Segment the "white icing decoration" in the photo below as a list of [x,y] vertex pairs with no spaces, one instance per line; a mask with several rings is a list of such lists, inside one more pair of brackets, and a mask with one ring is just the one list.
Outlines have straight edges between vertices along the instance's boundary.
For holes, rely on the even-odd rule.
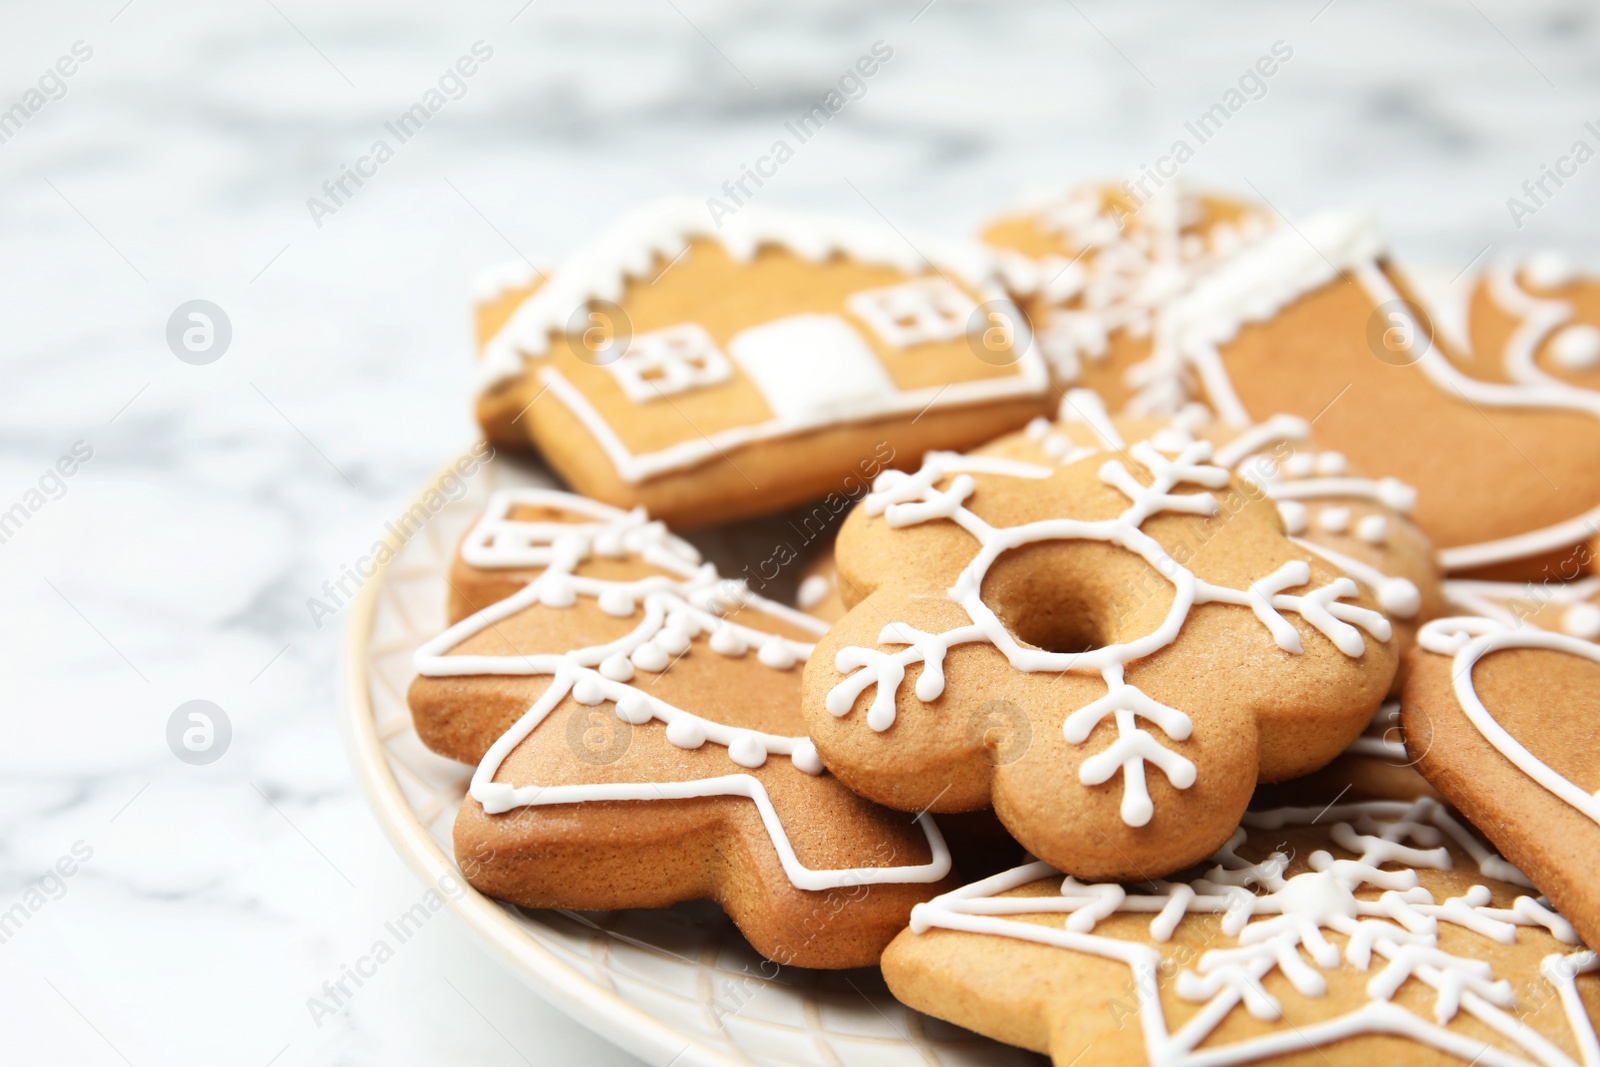
[[1395,739],[1400,733],[1400,705],[1398,701],[1388,701],[1380,706],[1363,735],[1352,741],[1345,751],[1349,754],[1376,757],[1391,762],[1409,763],[1409,756],[1403,741]]
[[1495,651],[1518,648],[1554,650],[1600,663],[1600,645],[1564,634],[1557,634],[1531,627],[1517,630],[1489,618],[1455,617],[1432,620],[1419,631],[1418,645],[1429,651],[1453,657],[1452,674],[1455,695],[1465,715],[1487,741],[1535,782],[1596,823],[1600,823],[1600,796],[1586,792],[1539,760],[1497,722],[1480,700],[1473,683],[1472,668],[1483,656]]
[[932,277],[883,288],[854,293],[846,299],[846,307],[874,330],[883,341],[897,348],[908,348],[918,344],[951,340],[965,335],[977,304],[965,293],[942,278]]
[[692,322],[632,336],[625,353],[605,365],[630,400],[641,403],[730,380],[732,372],[726,357],[703,327]]
[[[1447,580],[1443,586],[1446,599],[1453,605],[1473,614],[1493,619],[1510,628],[1536,625],[1527,617],[1546,606],[1566,607],[1562,620],[1562,629],[1573,636],[1589,639],[1600,639],[1600,628],[1591,634],[1586,623],[1591,620],[1600,625],[1600,614],[1593,615],[1585,607],[1600,613],[1600,606],[1589,602],[1600,600],[1600,575],[1566,583],[1515,583],[1457,579]],[[1520,604],[1526,611],[1513,612],[1507,604]]]
[[[584,393],[552,366],[539,369],[538,380],[593,436],[624,482],[631,484],[712,459],[729,450],[848,421],[883,418],[1041,395],[1048,385],[1048,371],[1007,291],[1029,291],[1037,281],[1032,265],[1019,256],[997,253],[972,243],[918,236],[915,246],[898,230],[865,222],[786,214],[748,206],[717,226],[699,202],[672,199],[646,208],[624,219],[568,258],[512,315],[485,347],[479,366],[481,387],[487,389],[521,376],[526,362],[548,354],[551,334],[566,332],[576,312],[595,300],[622,300],[628,281],[653,278],[661,262],[672,262],[696,240],[715,241],[736,261],[750,261],[762,247],[775,245],[818,264],[837,254],[868,264],[892,267],[915,277],[937,272],[946,282],[957,278],[1012,325],[1016,362],[1012,372],[903,390],[890,388],[869,396],[852,389],[851,403],[839,410],[815,403],[793,407],[775,405],[772,419],[694,436],[654,451],[634,454]],[[814,374],[807,396],[821,399],[828,374]]]
[[812,425],[873,413],[884,397],[895,394],[896,385],[856,329],[839,315],[808,313],[785,317],[743,330],[729,341],[729,351],[778,419],[797,426]]
[[[1320,501],[1351,497],[1371,500],[1401,512],[1408,512],[1415,506],[1416,490],[1392,478],[1377,480],[1349,477],[1309,477],[1319,466],[1309,453],[1296,451],[1279,465],[1264,451],[1275,445],[1304,441],[1310,434],[1309,424],[1294,416],[1278,415],[1247,428],[1216,451],[1212,461],[1239,474],[1275,501],[1287,533],[1296,538],[1308,528],[1307,508],[1301,500]],[[1342,569],[1372,592],[1387,613],[1403,619],[1413,618],[1421,608],[1421,593],[1410,579],[1387,576],[1376,567],[1309,541],[1296,542]],[[1090,390],[1069,390],[1061,400],[1061,420],[1089,424],[1110,450],[1126,447],[1099,397]],[[1203,425],[1204,412],[1191,410],[1176,417],[1151,439],[1160,451],[1177,452],[1196,440],[1192,433]],[[1092,449],[1076,450],[1068,439],[1052,431],[1046,421],[1036,420],[1027,435],[1064,465],[1095,453]],[[1375,515],[1361,520],[1377,519],[1379,542],[1387,530],[1387,520]],[[1322,467],[1342,471],[1345,465],[1338,453],[1321,453],[1338,457],[1338,462]]]
[[[835,685],[824,702],[831,715],[846,716],[868,687],[877,687],[866,716],[870,728],[881,733],[894,723],[898,693],[909,664],[924,665],[914,691],[921,702],[935,701],[944,691],[944,660],[951,646],[977,642],[993,644],[1015,669],[1030,672],[1100,672],[1108,694],[1065,717],[1062,730],[1069,743],[1083,744],[1098,723],[1111,716],[1119,735],[1111,747],[1082,763],[1079,780],[1088,785],[1102,784],[1120,770],[1123,775],[1122,819],[1130,826],[1144,826],[1154,813],[1144,778],[1144,764],[1155,763],[1180,790],[1194,783],[1194,765],[1163,747],[1138,722],[1150,720],[1176,741],[1189,736],[1190,720],[1182,711],[1158,704],[1124,679],[1123,666],[1175,642],[1192,604],[1225,603],[1251,608],[1280,648],[1294,655],[1303,652],[1299,631],[1281,613],[1294,612],[1348,656],[1358,657],[1366,650],[1358,626],[1380,640],[1389,640],[1392,627],[1381,614],[1341,601],[1358,593],[1356,582],[1345,576],[1299,595],[1286,592],[1309,583],[1312,569],[1305,561],[1291,561],[1242,590],[1200,580],[1140,528],[1146,519],[1158,513],[1214,515],[1219,505],[1210,492],[1175,494],[1180,484],[1220,490],[1229,484],[1229,470],[1211,463],[1211,443],[1190,440],[1170,459],[1148,442],[1134,443],[1126,452],[1152,474],[1152,485],[1142,485],[1118,459],[1106,458],[1098,476],[1129,499],[1128,509],[1109,520],[1047,519],[1006,528],[993,527],[964,505],[977,486],[968,470],[1030,479],[1049,475],[1048,468],[992,458],[930,453],[918,473],[881,473],[862,506],[896,528],[937,520],[950,520],[970,534],[979,547],[947,595],[964,610],[972,623],[937,635],[889,620],[878,637],[880,644],[905,646],[894,653],[857,646],[841,648],[834,666],[850,676]],[[1138,555],[1173,586],[1173,605],[1157,629],[1135,640],[1078,653],[1056,653],[1018,643],[980,596],[984,575],[1002,553],[1029,543],[1074,540],[1112,544]]]
[[1575,637],[1593,641],[1600,640],[1600,606],[1593,603],[1580,603],[1568,607],[1562,616],[1562,628],[1564,632]]
[[1375,514],[1363,516],[1356,524],[1356,536],[1361,540],[1369,544],[1380,545],[1386,541],[1388,529],[1388,521],[1384,516]]
[[[1078,382],[1085,361],[1105,360],[1113,332],[1122,331],[1133,338],[1150,338],[1161,348],[1170,334],[1170,304],[1210,269],[1246,245],[1261,240],[1273,224],[1270,218],[1251,208],[1238,223],[1214,223],[1205,236],[1181,232],[1203,221],[1198,196],[1171,182],[1142,204],[1136,214],[1120,217],[1105,202],[1104,189],[1091,185],[1039,198],[1024,206],[1045,230],[1062,234],[1073,248],[1083,250],[1075,261],[1053,254],[1038,263],[1046,309],[1041,313],[1038,339],[1060,382]],[[1183,400],[1178,384],[1142,365],[1131,369],[1126,382],[1137,390],[1128,407],[1131,415],[1173,411]]]
[[[1318,850],[1309,859],[1311,870],[1285,878],[1291,858],[1278,851],[1255,863],[1237,855],[1249,836],[1243,827],[1213,858],[1216,865],[1189,883],[1158,881],[1135,886],[1082,884],[1042,863],[1028,864],[952,891],[913,908],[910,928],[918,934],[937,928],[1019,940],[1121,962],[1131,969],[1147,1061],[1156,1067],[1225,1067],[1319,1047],[1365,1033],[1395,1034],[1485,1067],[1578,1067],[1577,1063],[1537,1031],[1506,1011],[1517,1004],[1509,981],[1497,980],[1487,959],[1447,953],[1438,948],[1438,925],[1445,922],[1499,944],[1515,941],[1518,927],[1543,928],[1562,944],[1579,944],[1572,926],[1534,898],[1518,896],[1512,908],[1494,908],[1488,887],[1480,884],[1440,904],[1419,882],[1415,868],[1450,869],[1453,857],[1443,845],[1445,835],[1477,861],[1484,876],[1502,880],[1515,869],[1488,851],[1437,802],[1421,797],[1412,803],[1378,801],[1245,814],[1244,826],[1265,831],[1331,820],[1330,839],[1355,860]],[[1175,1032],[1169,1031],[1160,996],[1161,952],[1152,946],[1093,932],[1100,921],[1115,913],[1151,914],[1150,938],[1170,941],[1185,915],[1222,914],[1221,935],[1234,939],[1234,946],[1210,948],[1175,978],[1174,993],[1203,1007]],[[1208,1040],[1237,1007],[1267,1021],[1282,1018],[1282,1006],[1262,981],[1276,969],[1298,995],[1315,998],[1327,995],[1326,973],[1346,964],[1372,974],[1366,1004],[1337,1017],[1224,1044]],[[1576,986],[1576,976],[1600,970],[1596,952],[1582,950],[1545,956],[1539,972],[1556,992],[1585,1067],[1600,1065],[1600,1045]],[[1513,1043],[1528,1059],[1445,1027],[1463,1012]],[[1404,1009],[1392,998],[1413,979],[1434,990],[1431,1018]],[[1062,876],[1059,895],[1006,897],[1005,892]],[[1066,915],[1064,927],[1017,920],[1025,915]],[[1347,938],[1342,952],[1321,931],[1326,929]],[[1362,899],[1356,891],[1376,889],[1377,900]]]
[[1584,371],[1600,366],[1600,329],[1591,324],[1578,324],[1561,329],[1552,340],[1550,348],[1552,357],[1558,366],[1571,371]]
[[819,574],[812,574],[802,580],[797,590],[796,603],[803,610],[812,610],[826,599],[832,590],[832,584],[828,578]]
[[1374,567],[1345,554],[1311,541],[1291,538],[1302,547],[1320,556],[1341,569],[1371,590],[1383,609],[1398,618],[1407,619],[1414,618],[1421,609],[1421,595],[1416,585],[1408,579],[1385,575]]
[[1577,265],[1564,253],[1546,250],[1532,255],[1523,263],[1522,272],[1529,282],[1539,288],[1546,289],[1562,288],[1576,282],[1578,275]]
[[[814,646],[720,617],[715,608],[741,607],[818,636],[828,629],[822,621],[766,599],[724,579],[709,564],[697,566],[698,555],[640,511],[626,512],[571,494],[545,489],[518,489],[496,493],[485,516],[464,541],[484,567],[544,566],[544,570],[519,592],[454,625],[419,648],[413,660],[418,674],[434,678],[480,675],[551,676],[550,685],[528,711],[492,745],[473,775],[469,792],[490,815],[520,807],[616,800],[658,801],[713,796],[743,796],[755,802],[787,876],[798,889],[823,890],[850,885],[939,881],[950,871],[950,855],[936,824],[926,814],[917,817],[929,844],[930,862],[914,866],[816,870],[801,865],[761,781],[742,772],[691,781],[513,786],[493,780],[503,762],[570,693],[575,702],[589,707],[611,700],[620,720],[635,725],[661,720],[668,742],[682,749],[699,749],[708,742],[724,747],[734,765],[755,769],[772,754],[786,756],[801,772],[819,776],[825,769],[810,739],[775,735],[699,717],[616,678],[625,662],[649,670],[665,669],[668,654],[661,644],[687,651],[689,636],[708,632],[713,653],[733,654],[732,634],[740,651],[755,646],[764,665],[789,670],[808,656]],[[448,655],[458,645],[535,604],[550,605],[550,588],[560,588],[559,607],[620,590],[644,615],[634,630],[613,642],[554,654]],[[599,545],[616,546],[678,576],[650,576],[622,583],[572,573]],[[593,523],[521,523],[506,518],[518,504],[586,515],[599,520]]]
[[1343,506],[1330,506],[1322,508],[1317,517],[1318,526],[1325,531],[1331,533],[1344,533],[1349,529],[1352,517],[1350,508]]
[[479,274],[473,285],[473,296],[479,302],[487,302],[495,300],[511,291],[529,288],[540,278],[543,272],[540,267],[526,260],[518,259],[486,270]]

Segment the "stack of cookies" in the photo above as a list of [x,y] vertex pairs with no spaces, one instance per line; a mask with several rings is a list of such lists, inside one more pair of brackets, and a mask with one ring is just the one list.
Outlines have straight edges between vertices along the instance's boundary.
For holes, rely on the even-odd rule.
[[[1442,1062],[1600,1066],[1600,821],[1600,413],[1600,284],[1552,253],[1494,266],[1469,284],[1438,285],[1393,263],[1371,215],[1344,210],[1291,221],[1245,200],[1129,185],[1080,187],[996,219],[975,242],[909,235],[886,225],[743,209],[715,224],[699,203],[657,203],[623,220],[553,269],[500,271],[478,305],[480,424],[498,451],[537,454],[571,489],[503,490],[460,544],[449,578],[451,627],[418,650],[410,702],[418,734],[433,751],[477,766],[454,829],[458,862],[477,890],[520,906],[611,910],[715,900],[759,953],[783,967],[881,967],[890,989],[910,1007],[1067,1063]],[[776,517],[799,536],[720,568],[681,535]]]

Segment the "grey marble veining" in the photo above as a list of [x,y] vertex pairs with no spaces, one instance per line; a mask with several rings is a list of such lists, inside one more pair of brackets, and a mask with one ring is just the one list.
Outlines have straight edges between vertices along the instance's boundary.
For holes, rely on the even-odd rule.
[[[1517,228],[1505,202],[1600,119],[1600,16],[1590,4],[1355,0],[1235,4],[853,3],[559,2],[184,5],[166,0],[107,0],[86,5],[7,4],[0,13],[1,113],[81,41],[93,54],[0,147],[0,512],[40,494],[25,523],[0,543],[0,914],[48,881],[41,903],[0,945],[0,1060],[23,1063],[626,1062],[531,997],[448,922],[428,928],[341,1015],[316,1026],[305,1002],[416,895],[352,785],[334,722],[343,614],[317,628],[304,602],[359,553],[438,462],[471,441],[467,307],[477,271],[520,255],[552,261],[622,210],[665,191],[717,196],[878,40],[894,57],[756,193],[759,202],[886,218],[901,227],[964,232],[1028,187],[1134,170],[1155,160],[1276,41],[1294,55],[1184,168],[1187,178],[1266,197],[1287,213],[1359,201],[1378,208],[1402,257],[1451,269],[1516,249],[1552,244],[1598,264],[1600,163],[1589,164]],[[478,40],[493,51],[463,90],[318,227],[306,205]],[[230,350],[206,367],[178,361],[163,335],[174,308],[199,297],[221,306],[233,326]],[[167,717],[193,698],[221,705],[235,732],[222,760],[189,767],[167,749]],[[93,453],[68,479],[40,481],[79,441]]]

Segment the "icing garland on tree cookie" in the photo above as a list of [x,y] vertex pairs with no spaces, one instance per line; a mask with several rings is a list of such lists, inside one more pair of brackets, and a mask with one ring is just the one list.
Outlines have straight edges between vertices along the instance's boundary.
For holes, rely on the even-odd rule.
[[[713,796],[743,796],[755,802],[788,878],[800,890],[825,890],[847,885],[938,881],[950,872],[950,854],[931,816],[917,818],[929,843],[931,862],[915,866],[817,870],[801,865],[761,781],[745,772],[688,781],[514,786],[493,781],[502,763],[568,695],[583,707],[612,701],[618,718],[636,727],[655,720],[665,724],[666,741],[681,749],[699,749],[708,742],[726,748],[729,759],[740,768],[757,769],[771,756],[784,756],[807,775],[826,773],[812,741],[728,725],[684,710],[632,684],[638,676],[664,673],[703,634],[712,653],[733,658],[753,652],[766,668],[787,672],[805,661],[814,645],[733,621],[725,616],[743,608],[820,636],[828,627],[816,619],[750,592],[743,581],[722,578],[713,564],[699,562],[698,552],[637,509],[629,513],[571,494],[546,489],[516,489],[496,493],[485,517],[463,542],[463,559],[481,567],[544,567],[543,572],[519,592],[454,625],[420,647],[413,658],[417,674],[433,677],[550,675],[548,689],[489,750],[473,774],[469,793],[491,815],[519,807],[616,800],[660,801]],[[612,642],[552,654],[451,656],[449,650],[533,605],[562,610],[573,607],[580,598],[592,598],[602,612],[621,619],[643,614],[634,630]],[[624,581],[575,574],[581,562],[597,557],[622,558],[631,554],[669,573]],[[507,517],[520,505],[586,514],[598,520],[590,523],[523,522]]]
[[[1080,781],[1096,786],[1123,772],[1122,820],[1129,826],[1146,826],[1155,811],[1145,783],[1145,764],[1154,763],[1177,789],[1187,789],[1197,778],[1193,762],[1162,745],[1139,721],[1151,722],[1176,741],[1188,739],[1193,723],[1184,711],[1159,703],[1125,680],[1123,666],[1175,642],[1193,604],[1222,603],[1250,608],[1280,648],[1295,655],[1304,652],[1299,633],[1282,615],[1294,611],[1351,659],[1366,651],[1360,629],[1383,642],[1391,638],[1391,624],[1379,613],[1342,601],[1358,594],[1356,582],[1345,576],[1298,595],[1287,591],[1310,583],[1311,569],[1305,561],[1290,561],[1241,590],[1201,580],[1140,527],[1158,512],[1214,516],[1220,506],[1211,492],[1173,493],[1182,484],[1217,490],[1229,485],[1229,470],[1215,464],[1210,442],[1165,440],[1137,442],[1126,451],[1154,477],[1151,486],[1141,486],[1119,458],[1106,458],[1098,477],[1131,501],[1122,514],[1108,520],[1047,519],[1010,527],[994,527],[964,505],[976,488],[971,472],[1040,479],[1051,476],[1051,468],[992,457],[929,453],[917,474],[889,471],[880,475],[862,506],[894,529],[937,520],[951,521],[972,536],[978,549],[947,594],[966,612],[971,624],[934,635],[891,620],[880,631],[879,644],[905,646],[894,653],[855,645],[838,651],[835,668],[850,675],[829,691],[824,706],[837,718],[848,714],[868,687],[877,686],[867,714],[867,725],[880,733],[892,726],[907,665],[923,664],[914,692],[924,704],[938,699],[945,687],[943,664],[950,647],[971,642],[991,643],[1018,670],[1030,672],[1098,672],[1108,687],[1107,695],[1067,714],[1061,728],[1069,744],[1084,744],[1099,723],[1109,717],[1116,723],[1117,742],[1081,764]],[[1173,603],[1163,623],[1144,637],[1084,652],[1058,653],[1021,645],[980,597],[985,574],[1002,553],[1036,541],[1093,541],[1114,545],[1141,557],[1173,587]]]
[[1516,628],[1488,618],[1454,617],[1431,621],[1419,632],[1419,646],[1428,651],[1452,657],[1453,690],[1465,716],[1487,741],[1535,782],[1595,822],[1600,825],[1600,796],[1588,793],[1544,763],[1504,729],[1484,705],[1475,688],[1472,674],[1474,665],[1489,653],[1509,649],[1541,649],[1565,653],[1600,663],[1600,645],[1571,636],[1549,632],[1534,627]]
[[[1319,1046],[1364,1033],[1393,1033],[1489,1067],[1578,1067],[1568,1056],[1507,1010],[1517,1004],[1510,982],[1495,977],[1490,962],[1440,950],[1437,926],[1446,922],[1498,943],[1514,942],[1518,927],[1541,927],[1563,944],[1579,946],[1578,934],[1543,900],[1521,895],[1510,908],[1491,908],[1491,892],[1482,884],[1440,904],[1419,882],[1416,869],[1450,870],[1454,860],[1442,841],[1447,837],[1472,857],[1484,878],[1528,884],[1512,866],[1483,846],[1438,802],[1423,797],[1411,802],[1375,801],[1246,813],[1243,827],[1270,830],[1334,820],[1328,831],[1334,844],[1358,858],[1341,859],[1322,849],[1309,856],[1310,870],[1285,879],[1290,857],[1278,851],[1255,863],[1237,855],[1249,835],[1242,827],[1214,857],[1215,865],[1192,881],[1155,881],[1136,886],[1082,883],[1064,876],[1059,895],[1006,897],[1001,893],[1061,875],[1045,863],[1028,864],[943,895],[912,910],[911,930],[919,934],[935,928],[1011,938],[1123,962],[1131,969],[1148,1062],[1163,1067],[1234,1064]],[[1204,1007],[1175,1032],[1169,1031],[1157,989],[1163,954],[1152,946],[1093,933],[1099,922],[1114,913],[1150,913],[1150,938],[1168,942],[1189,914],[1222,914],[1221,934],[1236,939],[1236,947],[1207,949],[1174,983],[1177,997]],[[1375,973],[1367,985],[1368,1003],[1343,1016],[1221,1046],[1201,1046],[1238,1006],[1262,1021],[1282,1018],[1282,1004],[1262,983],[1275,971],[1302,997],[1326,996],[1326,973],[1344,964]],[[1545,956],[1540,971],[1560,1000],[1586,1067],[1600,1063],[1600,1047],[1576,986],[1577,975],[1600,971],[1596,952],[1582,950]],[[1528,1061],[1445,1027],[1463,1011],[1523,1048]],[[1397,991],[1412,978],[1435,990],[1432,1020],[1393,1003]],[[1011,915],[1066,914],[1064,928],[1017,921]],[[1348,938],[1342,952],[1323,935],[1324,929]],[[1376,900],[1361,899],[1357,890],[1381,890]]]

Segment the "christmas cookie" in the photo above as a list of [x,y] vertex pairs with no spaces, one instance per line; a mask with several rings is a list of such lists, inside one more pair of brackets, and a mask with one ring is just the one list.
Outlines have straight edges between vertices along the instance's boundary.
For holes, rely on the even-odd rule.
[[1422,796],[1438,799],[1443,798],[1415,769],[1415,759],[1407,750],[1400,722],[1400,701],[1395,699],[1385,702],[1374,716],[1367,729],[1328,765],[1308,775],[1260,787],[1252,801],[1253,806],[1299,804],[1323,805],[1338,800],[1374,799],[1379,800],[1411,799]]
[[1600,944],[1600,887],[1594,882],[1600,860],[1600,644],[1527,626],[1514,628],[1492,619],[1455,617],[1433,621],[1423,628],[1402,702],[1403,735],[1421,773],[1539,887],[1573,923],[1589,944]]
[[1513,628],[1527,625],[1592,641],[1600,641],[1600,577],[1589,577],[1569,582],[1550,581],[1517,583],[1464,580],[1453,580],[1445,582],[1444,591],[1449,601],[1464,612],[1491,618]]
[[[1205,439],[1217,449],[1212,461],[1228,466],[1257,494],[1275,503],[1286,533],[1303,547],[1322,556],[1368,589],[1395,625],[1401,654],[1409,647],[1420,624],[1445,612],[1446,606],[1433,545],[1409,518],[1416,505],[1416,491],[1393,478],[1370,479],[1354,468],[1341,453],[1318,448],[1304,419],[1281,415],[1244,429],[1220,424],[1200,405],[1188,405],[1176,415],[1162,419],[1108,418],[1104,404],[1092,390],[1072,390],[1063,396],[1057,421],[1035,420],[1025,431],[1003,437],[976,452],[1044,464],[1069,462],[1095,451],[1126,449],[1129,441],[1157,437],[1176,446]],[[1211,519],[1196,518],[1196,536],[1210,536]],[[1131,587],[1124,592],[1130,602],[1140,600],[1142,590]]]
[[524,906],[593,909],[663,906],[704,897],[721,904],[757,950],[775,961],[818,968],[872,964],[916,903],[945,888],[950,855],[931,818],[909,818],[856,797],[824,770],[799,715],[801,665],[825,626],[813,618],[763,599],[693,559],[663,528],[633,513],[614,514],[572,495],[539,490],[519,505],[540,509],[549,522],[489,532],[478,545],[513,555],[530,580],[498,602],[456,624],[419,650],[409,700],[418,734],[433,751],[478,765],[454,828],[457,857],[470,883],[486,894]]
[[[558,556],[585,545],[595,535],[616,539],[629,552],[638,551],[663,572],[687,577],[707,563],[697,545],[669,533],[662,522],[651,519],[641,507],[627,511],[569,493],[533,488],[497,490],[491,497],[484,513],[459,542],[448,579],[448,618],[452,624],[511,595],[536,578]],[[832,525],[818,530],[813,524],[829,513],[829,506],[820,503],[797,514],[783,514],[702,531],[695,536],[723,561],[745,561],[727,566],[745,590],[771,591],[788,570],[797,608],[829,624],[844,614],[831,559]],[[795,578],[791,568],[799,568],[800,551],[793,544],[808,545],[808,539],[830,541]],[[581,564],[586,569],[605,569],[607,556],[600,556]],[[842,514],[849,501],[836,505]]]
[[1421,313],[1409,285],[1389,264],[1377,226],[1365,212],[1324,212],[1271,235],[1214,268],[1172,304],[1168,376],[1189,382],[1226,423],[1243,427],[1280,411],[1314,420],[1318,443],[1346,455],[1356,467],[1387,472],[1419,490],[1415,520],[1437,545],[1445,570],[1502,578],[1534,577],[1553,559],[1567,559],[1600,528],[1600,392],[1555,375],[1532,359],[1464,354]]
[[1460,1065],[1585,1067],[1600,1058],[1593,1019],[1600,1015],[1600,960],[1581,945],[1572,926],[1437,801],[1369,802],[1253,812],[1206,866],[1160,882],[1087,884],[1036,862],[967,886],[915,908],[911,926],[885,952],[882,972],[895,995],[913,1008],[1007,1042],[1050,1054],[1055,1063],[1225,1067],[1246,1063]]
[[1118,187],[1100,182],[1041,197],[987,225],[981,236],[991,246],[1022,254],[1036,263],[1039,285],[1022,299],[1057,386],[1094,389],[1113,411],[1135,414],[1169,411],[1188,397],[1184,382],[1167,371],[1172,362],[1164,356],[1171,341],[1170,305],[1209,270],[1272,232],[1279,220],[1264,206],[1197,192],[1175,182],[1162,186],[1151,196],[1141,195],[1130,182]]
[[480,308],[480,423],[496,446],[537,447],[574,489],[622,508],[640,505],[678,528],[768,512],[837,492],[893,463],[912,463],[927,449],[971,446],[1024,423],[1044,406],[1049,374],[1005,285],[1028,286],[1033,274],[1018,256],[1009,261],[977,245],[908,237],[887,225],[782,214],[748,206],[715,225],[699,203],[674,201],[653,205],[623,220],[541,279],[523,279]]
[[865,595],[822,639],[806,667],[804,712],[824,763],[855,792],[900,810],[960,811],[992,806],[1005,826],[1030,853],[1084,878],[1158,877],[1201,859],[1232,834],[1256,784],[1304,774],[1332,760],[1367,726],[1397,670],[1392,629],[1373,598],[1323,556],[1287,538],[1276,505],[1228,469],[1233,456],[1206,441],[1166,436],[1047,465],[984,455],[931,454],[918,473],[886,472],[841,529],[835,555],[844,586]]

